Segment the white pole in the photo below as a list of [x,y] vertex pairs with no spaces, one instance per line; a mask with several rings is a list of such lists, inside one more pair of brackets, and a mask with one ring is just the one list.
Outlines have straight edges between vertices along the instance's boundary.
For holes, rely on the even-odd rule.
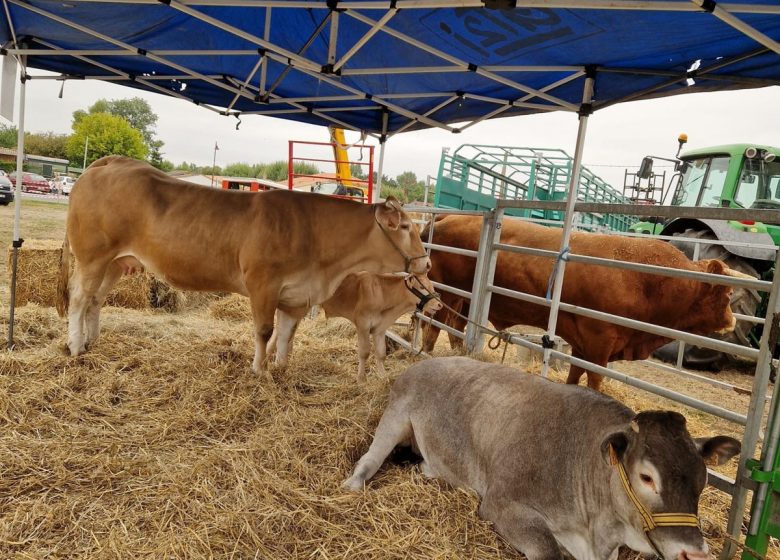
[[20,236],[21,202],[24,153],[24,127],[26,92],[26,58],[21,56],[20,63],[21,80],[20,93],[19,120],[17,144],[16,180],[14,206],[14,214],[12,268],[11,295],[7,348],[12,349],[14,345],[14,323],[16,296],[17,264],[18,260],[18,251],[23,242]]
[[[589,113],[585,112],[580,117],[573,164],[570,178],[569,189],[564,220],[563,234],[559,251],[561,256],[568,248],[571,235],[574,212],[574,206],[577,200],[580,170]],[[548,326],[546,335],[549,341],[554,342],[566,261],[560,256],[552,270],[555,275]],[[588,76],[585,81],[582,104],[589,107],[593,96],[594,77]],[[545,348],[543,356],[541,375],[547,378],[551,348]]]
[[380,148],[379,161],[377,171],[377,179],[374,191],[373,192],[373,197],[372,203],[378,202],[380,197],[382,183],[383,167],[386,140],[382,140],[380,143]]
[[85,140],[84,154],[83,161],[82,169],[82,173],[86,170],[86,166],[88,149],[88,145],[89,137],[87,136]]
[[219,142],[215,141],[215,145],[213,153],[213,157],[211,182],[211,186],[214,187],[215,173],[216,151],[217,153],[218,147],[218,143]]

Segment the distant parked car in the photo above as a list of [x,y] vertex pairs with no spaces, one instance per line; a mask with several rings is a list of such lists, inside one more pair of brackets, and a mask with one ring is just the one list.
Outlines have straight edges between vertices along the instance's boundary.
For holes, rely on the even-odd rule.
[[75,183],[76,179],[72,177],[64,176],[60,178],[60,189],[62,194],[69,195]]
[[[22,192],[34,192],[46,194],[50,193],[51,189],[47,180],[42,176],[34,173],[24,172],[22,175]],[[16,182],[16,173],[14,170],[9,176],[14,185]]]
[[14,187],[7,175],[3,172],[0,176],[0,205],[7,205],[14,200]]

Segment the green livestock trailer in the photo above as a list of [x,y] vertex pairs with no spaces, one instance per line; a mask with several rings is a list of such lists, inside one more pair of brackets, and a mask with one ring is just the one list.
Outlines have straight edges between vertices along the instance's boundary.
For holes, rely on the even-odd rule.
[[[446,151],[442,153],[437,179],[434,203],[435,207],[469,210],[488,210],[494,208],[496,199],[556,201],[562,201],[566,199],[571,178],[573,159],[565,151],[558,149],[463,144],[451,154]],[[579,179],[578,200],[601,203],[625,204],[631,201],[583,165]],[[635,217],[612,214],[582,213],[576,221],[580,227],[593,230],[627,231],[636,221]],[[512,209],[505,212],[510,215],[555,221],[563,221],[563,211]]]

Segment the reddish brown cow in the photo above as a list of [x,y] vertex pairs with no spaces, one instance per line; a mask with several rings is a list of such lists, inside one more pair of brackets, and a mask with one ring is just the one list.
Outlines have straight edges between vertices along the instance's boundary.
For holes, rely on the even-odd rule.
[[[377,370],[380,375],[384,375],[384,361],[386,354],[385,334],[388,328],[402,315],[416,309],[431,314],[443,308],[428,277],[411,275],[407,277],[390,274],[377,274],[366,272],[360,272],[346,277],[331,298],[320,304],[328,317],[342,317],[348,319],[357,327],[359,366],[356,381],[366,380],[366,362],[370,352],[370,340],[374,340]],[[269,340],[268,353],[272,352],[276,345],[277,329]]]
[[[264,368],[266,345],[272,331],[275,310],[287,317],[301,317],[312,306],[328,299],[348,273],[366,270],[377,272],[407,271],[424,274],[430,266],[416,229],[394,198],[373,206],[319,195],[277,190],[261,194],[200,187],[173,178],[145,163],[120,156],[110,156],[94,161],[78,181],[70,196],[66,232],[58,288],[58,309],[61,315],[68,311],[70,353],[80,355],[98,337],[100,308],[106,296],[123,273],[144,267],[176,287],[192,290],[229,291],[249,296],[255,327],[254,371]],[[277,364],[285,365],[287,339],[280,338]],[[77,259],[72,279],[69,275],[70,250]]]
[[[731,330],[736,322],[729,305],[732,289],[727,286],[571,262],[566,265],[561,301],[629,318],[702,335]],[[668,342],[668,338],[561,311],[557,322],[557,333],[572,346],[573,356],[604,366],[610,361],[646,359],[652,351]],[[570,253],[631,262],[726,275],[737,275],[718,259],[692,262],[678,249],[660,240],[629,238],[610,235],[573,232],[570,243]],[[498,255],[494,285],[538,296],[545,296],[554,263],[553,259],[503,252]],[[488,320],[499,330],[519,324],[547,328],[549,308],[493,294]],[[507,217],[503,222],[501,243],[558,251],[563,231]],[[478,248],[482,219],[477,216],[450,215],[436,222],[433,243],[474,250]],[[450,253],[433,251],[430,279],[469,291],[473,284],[475,259]],[[442,296],[444,303],[468,313],[468,305],[456,296],[445,292]],[[424,349],[430,352],[440,331],[431,325],[425,334]],[[443,309],[438,320],[463,328],[462,320]],[[585,370],[572,365],[567,382],[577,384]],[[600,389],[602,376],[587,371],[589,387]],[[420,237],[427,239],[427,227]]]

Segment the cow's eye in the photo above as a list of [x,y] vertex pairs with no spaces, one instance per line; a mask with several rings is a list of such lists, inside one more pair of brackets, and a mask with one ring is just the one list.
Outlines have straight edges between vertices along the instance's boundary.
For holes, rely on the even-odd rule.
[[646,474],[640,474],[640,478],[642,482],[649,485],[653,485],[653,482],[652,477]]
[[408,230],[410,229],[410,225],[408,224],[403,224],[399,227],[403,230]]

